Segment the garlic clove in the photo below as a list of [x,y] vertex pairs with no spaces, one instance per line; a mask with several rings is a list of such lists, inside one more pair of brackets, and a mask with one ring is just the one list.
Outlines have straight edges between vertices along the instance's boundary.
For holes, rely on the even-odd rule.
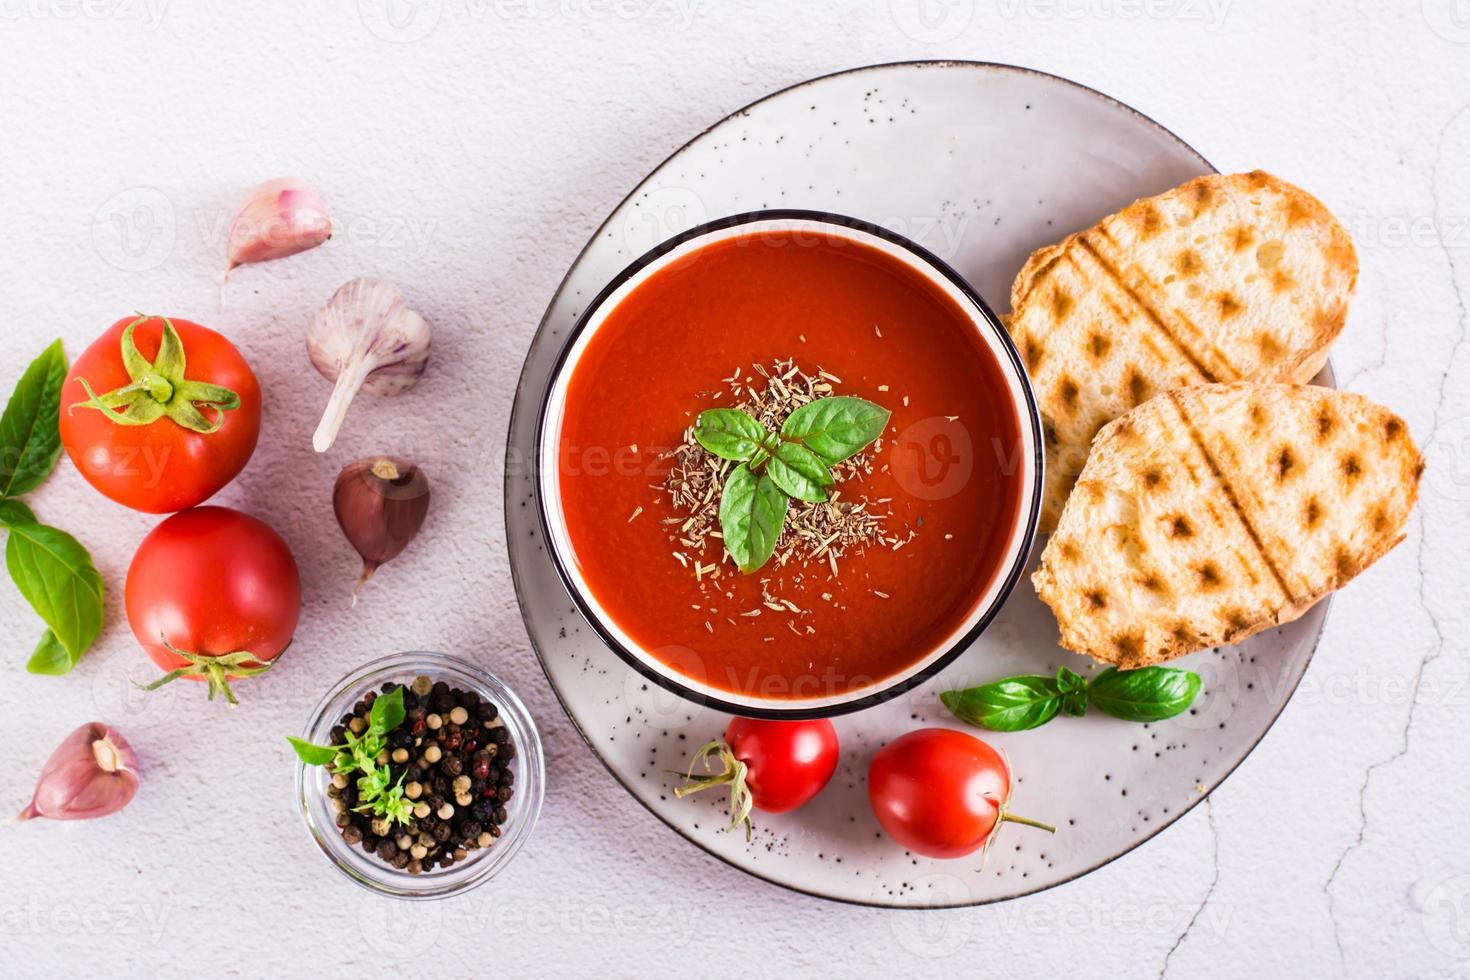
[[362,572],[352,592],[354,606],[359,591],[381,565],[397,557],[417,535],[426,517],[430,501],[430,486],[427,477],[419,467],[405,459],[387,456],[362,458],[346,465],[338,475],[333,492],[333,507],[340,527],[362,560]]
[[92,722],[75,729],[50,756],[38,779],[31,803],[14,820],[23,821],[39,817],[63,820],[89,819],[108,815],[121,809],[130,802],[137,790],[139,766],[136,756],[126,739],[102,723]]
[[286,257],[320,245],[332,236],[332,222],[320,193],[310,184],[290,178],[278,178],[262,183],[253,190],[232,220],[227,241],[227,263],[225,274],[242,265]]
[[349,406],[359,389],[385,396],[398,395],[414,385],[425,370],[431,347],[431,329],[422,316],[407,307],[397,287],[387,280],[367,277],[346,282],[308,324],[307,349],[313,364],[322,375],[336,384],[313,440],[315,451],[324,452],[333,444]]

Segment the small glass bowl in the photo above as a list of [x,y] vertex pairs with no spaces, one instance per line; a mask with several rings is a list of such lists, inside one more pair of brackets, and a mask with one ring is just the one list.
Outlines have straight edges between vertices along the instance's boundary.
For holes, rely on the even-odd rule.
[[521,700],[495,676],[461,659],[441,653],[423,651],[394,654],[370,662],[340,681],[316,707],[301,737],[315,744],[329,744],[331,728],[369,691],[379,691],[383,683],[409,684],[420,674],[478,694],[498,707],[500,721],[509,731],[517,752],[510,764],[516,790],[508,804],[502,835],[489,847],[470,852],[470,856],[447,869],[427,871],[417,875],[396,868],[344,840],[335,822],[326,791],[330,777],[325,768],[297,762],[295,783],[299,807],[309,833],[328,860],[351,880],[375,893],[408,900],[436,899],[462,893],[488,881],[511,861],[532,831],[542,805],[545,775],[542,745],[535,725]]

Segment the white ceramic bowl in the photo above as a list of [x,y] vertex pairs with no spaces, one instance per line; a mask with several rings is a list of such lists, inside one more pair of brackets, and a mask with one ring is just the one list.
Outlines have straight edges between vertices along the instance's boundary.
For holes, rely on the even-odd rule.
[[[898,234],[857,219],[834,214],[791,210],[766,210],[724,218],[699,226],[658,246],[625,269],[587,306],[567,340],[542,403],[536,447],[536,490],[543,529],[554,563],[571,597],[600,638],[629,665],[651,681],[694,702],[742,716],[792,719],[838,715],[879,703],[912,688],[951,662],[990,622],[1021,575],[1035,535],[1043,475],[1042,435],[1038,409],[1019,355],[998,318],[962,277],[929,251]],[[582,354],[617,305],[654,274],[719,241],[764,233],[836,236],[877,249],[916,272],[964,311],[1003,375],[1018,422],[1020,496],[1014,524],[1010,529],[1000,569],[965,619],[925,655],[901,671],[866,686],[804,698],[769,698],[726,691],[678,672],[635,642],[603,607],[584,578],[576,560],[559,492],[559,446],[569,383]]]

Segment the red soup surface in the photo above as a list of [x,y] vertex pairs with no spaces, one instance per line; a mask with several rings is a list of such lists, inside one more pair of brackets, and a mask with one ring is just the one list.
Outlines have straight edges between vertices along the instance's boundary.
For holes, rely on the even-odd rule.
[[[615,307],[573,368],[558,449],[561,499],[576,563],[599,604],[639,646],[680,673],[723,691],[768,699],[821,699],[873,684],[925,658],[970,615],[1001,568],[1021,497],[1021,427],[1000,368],[963,309],[920,274],[878,249],[848,239],[805,233],[760,232],[713,243],[653,274]],[[771,564],[742,575],[713,538],[701,561],[722,566],[714,582],[677,559],[680,517],[663,487],[674,448],[702,410],[734,404],[726,383],[735,372],[762,383],[754,367],[788,359],[811,376],[822,370],[840,380],[832,394],[866,397],[893,412],[870,470],[838,485],[844,500],[865,497],[886,514],[887,534],[907,539],[901,547],[873,546],[841,555],[835,577],[828,561]],[[774,594],[783,610],[766,605]]]

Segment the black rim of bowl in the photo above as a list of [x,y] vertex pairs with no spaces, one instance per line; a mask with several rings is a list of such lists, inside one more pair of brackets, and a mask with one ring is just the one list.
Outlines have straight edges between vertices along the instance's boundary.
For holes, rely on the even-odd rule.
[[[557,354],[539,409],[534,446],[534,484],[538,515],[548,554],[566,591],[591,629],[619,658],[647,680],[691,702],[737,716],[783,720],[799,720],[843,715],[876,706],[914,689],[948,666],[984,632],[1004,605],[1023,572],[1036,538],[1044,476],[1044,448],[1039,411],[1025,366],[1006,329],[978,291],[943,259],[907,237],[862,219],[831,212],[800,209],[764,209],[714,219],[672,237],[637,258],[605,285],[578,317]],[[694,239],[759,221],[811,221],[868,234],[904,249],[948,281],[974,305],[1014,370],[1024,401],[1023,424],[1029,423],[1034,442],[1032,497],[1019,546],[993,599],[974,625],[923,668],[909,676],[856,699],[819,707],[782,709],[778,699],[768,705],[741,705],[692,689],[671,675],[652,669],[610,632],[582,593],[555,542],[547,508],[546,470],[541,464],[547,433],[547,419],[553,391],[577,339],[615,291],[664,255]]]

